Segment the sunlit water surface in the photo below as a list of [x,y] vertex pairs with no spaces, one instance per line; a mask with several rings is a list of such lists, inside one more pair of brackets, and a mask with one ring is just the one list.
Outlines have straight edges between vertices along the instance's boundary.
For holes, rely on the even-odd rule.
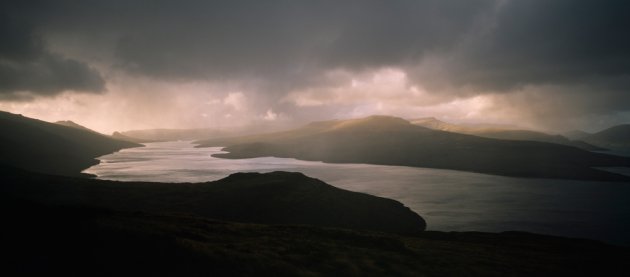
[[116,153],[100,157],[101,163],[83,171],[97,175],[99,179],[127,181],[190,182],[203,182],[221,179],[235,172],[297,171],[344,189],[366,193],[398,200],[425,218],[430,230],[453,231],[484,231],[495,232],[515,230],[574,237],[592,238],[630,246],[630,184],[625,183],[513,178],[457,171],[396,166],[384,166],[360,164],[331,164],[272,157],[236,160],[215,158],[211,154],[222,153],[219,148],[196,148],[189,142],[174,142],[147,143],[145,147],[126,149]]

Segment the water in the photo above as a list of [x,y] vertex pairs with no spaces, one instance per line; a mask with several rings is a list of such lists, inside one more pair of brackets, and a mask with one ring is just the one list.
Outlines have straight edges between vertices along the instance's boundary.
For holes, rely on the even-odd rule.
[[215,158],[211,154],[222,153],[219,148],[194,148],[190,142],[164,142],[160,143],[147,143],[146,147],[126,149],[116,153],[100,157],[101,163],[83,172],[97,175],[99,179],[127,181],[192,182],[204,182],[220,179],[232,173],[243,172],[297,171],[344,189],[366,193],[398,200],[425,218],[430,230],[453,231],[476,231],[497,232],[515,230],[555,235],[598,239],[617,244],[630,245],[630,184],[626,183],[514,178],[456,171],[396,166],[384,166],[361,164],[332,164],[271,157],[235,160]]

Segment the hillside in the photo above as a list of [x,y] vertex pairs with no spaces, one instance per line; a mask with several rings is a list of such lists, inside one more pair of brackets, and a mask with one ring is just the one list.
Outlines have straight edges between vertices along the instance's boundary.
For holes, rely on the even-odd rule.
[[580,179],[591,180],[629,181],[628,177],[593,169],[593,167],[620,166],[630,166],[630,159],[585,151],[578,148],[542,142],[502,140],[434,130],[414,125],[404,119],[382,116],[373,116],[367,118],[313,123],[300,128],[289,131],[251,136],[237,137],[199,141],[199,147],[226,146],[227,154],[218,154],[217,157],[230,158],[248,158],[270,156],[337,163],[365,163],[387,165],[396,165],[451,169],[519,177]]
[[571,146],[589,151],[601,151],[606,149],[585,142],[581,140],[570,140],[563,136],[559,135],[552,135],[540,132],[525,130],[497,130],[493,131],[482,131],[471,134],[483,137],[510,140],[519,140],[532,141],[545,142]]
[[187,140],[193,140],[206,138],[223,135],[223,132],[213,129],[145,129],[141,130],[131,130],[129,131],[115,132],[120,136],[130,137],[145,141],[164,141]]
[[45,173],[64,175],[80,176],[81,171],[97,163],[96,157],[117,151],[124,148],[142,146],[138,144],[113,139],[95,132],[75,127],[70,127],[38,120],[5,112],[0,112],[0,164]]
[[113,132],[111,136],[113,138],[119,140],[131,142],[136,143],[142,143],[155,142],[154,140],[137,138],[121,134],[120,132]]
[[36,174],[8,168],[0,168],[0,215],[3,219],[3,227],[0,231],[5,253],[9,253],[0,272],[8,276],[63,274],[83,276],[249,276],[253,275],[294,276],[388,276],[527,276],[538,275],[583,276],[622,274],[628,271],[625,265],[630,255],[628,249],[589,240],[564,238],[516,232],[495,233],[418,231],[425,227],[421,218],[395,201],[337,189],[319,181],[296,173],[236,174],[217,182],[192,184],[117,182]]
[[[127,141],[127,142],[138,143],[152,142],[154,141],[135,138],[123,135],[122,134],[118,132],[114,132],[110,137],[116,140]],[[64,120],[66,121],[57,121],[53,123],[61,125],[74,128],[99,134],[102,134],[97,132],[86,127],[69,120]]]
[[451,233],[426,232],[413,236],[401,236],[383,233],[291,225],[268,225],[233,223],[183,215],[162,215],[30,205],[8,205],[3,202],[3,208],[21,209],[20,216],[3,212],[5,226],[1,232],[4,238],[12,238],[2,245],[5,253],[10,253],[0,271],[6,276],[53,275],[88,276],[513,276],[623,276],[628,274],[627,261],[630,257],[628,249],[586,240],[571,239],[512,232],[498,234],[466,232]]
[[618,125],[584,137],[583,140],[589,143],[603,147],[607,148],[616,149],[630,149],[630,124],[625,124],[621,125]]
[[456,124],[448,123],[431,117],[409,120],[412,124],[432,129],[457,133],[467,134],[490,138],[509,140],[519,140],[545,142],[571,146],[590,151],[599,151],[606,149],[598,147],[577,139],[569,139],[561,135],[553,135],[541,132],[528,130],[522,130],[513,126],[486,124],[467,125],[463,124]]
[[70,127],[86,131],[98,133],[86,127],[69,120],[62,120],[64,121],[59,121],[53,122],[56,124],[68,127]]
[[180,213],[193,214],[204,217],[238,222],[300,224],[405,233],[412,233],[424,230],[427,225],[422,218],[399,202],[366,194],[343,190],[299,173],[277,172],[263,174],[255,173],[236,173],[218,181],[193,184],[152,183],[148,182],[120,182],[49,176],[4,169],[0,180],[4,185],[0,189],[4,195],[11,195],[16,198],[53,205],[86,206],[126,211],[142,211],[162,213]]
[[564,136],[570,139],[576,140],[580,140],[592,134],[584,131],[578,130],[573,130],[571,131],[570,131],[563,133],[563,137]]
[[202,128],[180,129],[167,129],[163,128],[159,129],[150,129],[132,130],[117,132],[120,135],[135,138],[146,142],[151,141],[155,142],[160,141],[193,140],[197,140],[220,137],[231,136],[238,136],[257,133],[259,132],[280,130],[283,126],[270,122],[255,122],[242,126],[233,126],[221,128]]
[[420,118],[408,119],[412,124],[432,129],[452,132],[459,133],[464,133],[468,134],[480,132],[493,131],[518,130],[515,126],[508,125],[494,124],[459,124],[449,123],[438,119],[433,117],[426,117],[424,118]]

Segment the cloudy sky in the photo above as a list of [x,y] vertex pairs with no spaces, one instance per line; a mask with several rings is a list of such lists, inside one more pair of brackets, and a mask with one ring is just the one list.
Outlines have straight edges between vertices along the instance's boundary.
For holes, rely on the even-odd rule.
[[316,120],[386,114],[410,118],[431,116],[454,122],[517,124],[524,127],[560,131],[579,128],[591,131],[630,121],[630,4],[627,0],[475,0],[256,1],[163,1],[159,0],[117,1],[21,1],[3,1],[0,5],[0,109],[46,120],[69,119],[103,132],[143,128],[219,127],[266,122],[291,125]]

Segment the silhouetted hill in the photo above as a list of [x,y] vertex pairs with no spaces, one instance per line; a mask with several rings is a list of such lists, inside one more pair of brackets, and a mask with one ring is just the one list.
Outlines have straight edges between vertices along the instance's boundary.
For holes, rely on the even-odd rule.
[[574,131],[570,131],[563,133],[563,136],[573,140],[581,140],[586,137],[593,134],[584,131],[578,130],[572,130]]
[[132,137],[124,135],[119,132],[115,132],[113,133],[112,133],[111,137],[118,140],[126,141],[136,143],[140,143],[155,142],[154,140],[144,139]]
[[370,116],[372,117],[346,120],[337,120],[313,122],[299,128],[285,131],[250,135],[235,137],[223,137],[196,141],[200,147],[215,146],[222,146],[234,144],[273,141],[293,140],[336,131],[344,129],[348,130],[357,129],[385,131],[394,131],[397,129],[404,129],[408,127],[410,123],[403,119],[394,117],[382,116]]
[[82,170],[99,162],[93,158],[125,148],[141,146],[137,144],[113,139],[95,132],[74,127],[70,127],[29,118],[19,115],[4,112],[0,112],[0,164],[8,165],[33,171],[54,174],[79,176]]
[[226,146],[227,154],[217,154],[216,157],[233,158],[248,158],[270,156],[337,163],[365,163],[387,165],[396,165],[451,169],[520,177],[557,178],[622,181],[628,181],[628,177],[597,170],[592,167],[621,166],[630,166],[630,159],[626,158],[590,152],[573,147],[543,142],[502,140],[434,130],[414,125],[400,118],[381,116],[373,116],[368,118],[348,120],[320,122],[290,131],[250,136],[199,141],[199,147],[216,146]]
[[616,149],[630,149],[630,124],[623,124],[606,129],[583,138],[583,140],[589,143],[597,145],[602,147]]
[[[122,134],[118,132],[114,132],[110,137],[116,140],[118,140],[136,143],[152,142],[154,141],[148,140],[140,139],[123,135]],[[67,120],[65,121],[57,121],[53,123],[57,124],[78,129],[88,131],[99,134],[103,135],[105,135],[100,133],[83,126],[76,123],[72,121]]]
[[283,126],[268,122],[256,122],[245,126],[233,126],[226,128],[203,128],[181,129],[153,129],[133,130],[118,132],[121,135],[139,139],[146,141],[166,141],[189,140],[199,140],[211,138],[230,136],[240,136],[264,131],[277,130]]
[[60,205],[85,206],[127,211],[143,211],[165,213],[181,213],[194,214],[210,218],[240,222],[302,224],[404,233],[411,233],[424,230],[426,225],[423,219],[408,208],[396,201],[360,193],[343,190],[299,173],[277,172],[263,174],[255,173],[237,173],[218,181],[205,183],[183,184],[136,182],[119,182],[34,174],[6,169],[0,179],[4,185],[0,188],[4,194],[41,203]]
[[519,129],[513,126],[490,124],[475,124],[471,125],[459,124],[455,124],[444,122],[432,117],[424,118],[409,120],[412,124],[425,127],[432,129],[458,133],[474,135],[488,138],[492,138],[508,140],[519,140],[545,142],[566,145],[575,147],[590,151],[600,151],[606,149],[592,145],[580,140],[570,139],[560,135],[552,135],[541,132]]
[[194,140],[207,138],[212,137],[219,136],[223,134],[221,131],[213,129],[145,129],[143,130],[134,130],[119,132],[118,133],[123,136],[136,138],[141,140],[154,141],[166,141],[189,140]]
[[496,124],[456,124],[445,122],[433,117],[428,117],[424,118],[417,118],[409,120],[412,124],[432,129],[458,133],[472,134],[473,133],[491,131],[495,131],[518,130],[515,126]]
[[509,140],[519,140],[532,141],[545,142],[571,146],[590,151],[600,151],[605,150],[604,148],[595,146],[580,140],[570,140],[563,136],[559,135],[552,135],[540,132],[525,130],[498,130],[494,131],[485,131],[474,133],[472,134],[484,137]]
[[[4,221],[0,233],[4,255],[0,273],[4,276],[276,276],[609,276],[628,274],[627,262],[630,257],[628,249],[588,240],[563,238],[516,232],[494,233],[462,232],[420,232],[407,236],[377,232],[299,225],[273,225],[233,223],[184,214],[156,214],[139,211],[125,212],[86,207],[51,205],[13,197],[3,192],[0,196],[0,215]],[[93,180],[82,179],[74,186],[86,188],[100,182]],[[167,184],[172,187],[190,184]],[[137,183],[126,183],[132,187]]]
[[68,127],[70,127],[86,131],[93,132],[97,133],[97,132],[86,127],[69,120],[65,120],[63,121],[59,121],[53,122],[56,124]]

